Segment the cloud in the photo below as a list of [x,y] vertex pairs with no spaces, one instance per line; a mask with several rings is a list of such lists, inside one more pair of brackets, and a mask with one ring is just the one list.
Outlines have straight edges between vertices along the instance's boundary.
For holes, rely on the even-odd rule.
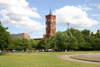
[[9,7],[8,7],[4,9],[1,9],[0,13],[4,16],[9,16],[16,15],[20,17],[21,16],[28,16],[37,18],[41,18],[39,14],[36,12],[32,11],[33,9],[26,7],[13,6]]
[[100,8],[100,4],[94,3],[96,4],[89,4],[90,6],[94,6],[98,8],[99,10]]
[[98,19],[100,20],[100,16]]
[[94,14],[91,16],[97,17],[100,21],[100,14]]
[[99,27],[100,29],[100,26],[98,26]]
[[100,4],[94,4],[94,6],[96,6],[99,10],[100,8]]
[[43,38],[43,34],[39,32],[37,33],[30,34],[32,39],[33,37],[34,39],[39,38]]
[[36,12],[37,10],[37,8],[33,7],[34,8],[30,8],[28,7],[29,3],[24,0],[0,0],[0,7],[4,8],[0,10],[0,12],[3,17],[4,18],[0,18],[1,19],[3,24],[11,25],[21,28],[26,28],[31,29],[35,31],[40,30],[44,28],[44,27],[45,26],[40,23],[34,20],[30,19],[30,17],[39,18],[43,18]]
[[30,4],[24,0],[0,0],[0,7],[4,7],[15,6],[26,7]]
[[85,7],[83,7],[80,5],[78,5],[79,8],[87,11],[90,10],[91,10],[93,9],[88,7],[84,4],[82,5]]
[[86,0],[86,2],[90,1],[91,0]]
[[56,16],[56,22],[58,25],[65,26],[68,24],[66,23],[70,23],[70,26],[74,28],[88,27],[92,27],[94,25],[98,24],[99,22],[95,20],[88,18],[87,15],[86,11],[84,11],[81,9],[77,7],[71,6],[65,6],[65,7],[55,10],[54,13]]
[[37,11],[37,8],[33,7],[32,9],[33,11]]
[[100,16],[100,14],[94,14],[91,16]]

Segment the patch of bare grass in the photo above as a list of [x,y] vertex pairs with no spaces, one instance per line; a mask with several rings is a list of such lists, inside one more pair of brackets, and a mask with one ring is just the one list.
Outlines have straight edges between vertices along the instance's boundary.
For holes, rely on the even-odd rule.
[[89,61],[100,62],[100,53],[89,53],[85,54],[77,55],[72,56],[72,58],[83,60]]

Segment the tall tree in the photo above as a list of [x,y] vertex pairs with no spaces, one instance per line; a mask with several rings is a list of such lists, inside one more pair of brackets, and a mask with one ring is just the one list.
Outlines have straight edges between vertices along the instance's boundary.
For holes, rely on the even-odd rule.
[[85,41],[84,44],[83,48],[84,50],[88,50],[92,48],[91,43],[93,35],[93,31],[92,34],[91,32],[92,36],[90,34],[90,30],[85,29],[83,30],[82,31],[83,37]]
[[51,46],[54,51],[58,49],[57,45],[55,44],[57,43],[53,43],[52,45],[51,43]]
[[37,46],[39,41],[35,41],[34,39],[30,39],[29,41],[29,45],[30,49],[36,49],[36,45]]
[[24,50],[28,49],[32,46],[30,45],[29,44],[29,40],[26,38],[22,38],[22,46]]
[[1,21],[0,22],[0,50],[3,50],[7,48],[10,42],[10,35],[8,31],[7,32],[8,27],[6,28],[2,26]]
[[70,28],[69,30],[72,34],[74,37],[74,32],[77,30],[73,28]]
[[93,39],[93,40],[91,44],[92,44],[92,49],[95,50],[100,50],[100,38],[97,38]]
[[15,39],[11,39],[10,44],[9,44],[7,49],[10,50],[16,49]]
[[91,31],[91,36],[95,36],[96,35],[92,32]]
[[93,47],[92,46],[90,42],[84,42],[84,46],[83,49],[85,50],[89,50]]
[[89,36],[90,34],[90,30],[84,29],[83,31],[82,29],[82,34],[86,36]]
[[50,47],[50,40],[46,38],[44,38],[40,40],[37,47],[40,49],[49,49]]
[[64,31],[66,32],[68,36],[68,41],[67,42],[68,46],[67,44],[68,49],[73,50],[71,49],[76,49],[77,51],[78,47],[77,41],[78,42],[75,36],[73,35],[75,35],[75,31],[78,31],[73,28],[72,28],[69,30]]
[[[67,45],[68,37],[67,33],[59,31],[58,32],[54,34],[51,36],[51,41],[50,39],[51,43],[51,44],[55,44],[56,42],[56,46],[59,47],[57,48],[62,50],[67,49]],[[52,45],[52,47],[53,47],[53,46]]]
[[77,40],[78,47],[80,48],[84,47],[84,43],[85,41],[83,37],[83,33],[82,35],[81,31],[78,30],[74,32],[74,35]]
[[95,38],[100,38],[100,32],[98,32],[95,34]]

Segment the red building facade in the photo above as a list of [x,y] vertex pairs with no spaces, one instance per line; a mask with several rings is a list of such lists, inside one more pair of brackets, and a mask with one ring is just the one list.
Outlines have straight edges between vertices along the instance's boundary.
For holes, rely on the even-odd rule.
[[24,38],[22,37],[29,39],[30,39],[30,37],[28,33],[20,33],[18,34],[11,34],[11,38],[17,39],[18,38]]
[[55,27],[56,23],[56,20],[55,22],[56,16],[57,15],[52,15],[51,10],[50,11],[49,15],[44,16],[46,17],[46,34],[42,36],[44,37],[42,38],[46,38],[50,39],[52,34],[56,33],[56,25]]

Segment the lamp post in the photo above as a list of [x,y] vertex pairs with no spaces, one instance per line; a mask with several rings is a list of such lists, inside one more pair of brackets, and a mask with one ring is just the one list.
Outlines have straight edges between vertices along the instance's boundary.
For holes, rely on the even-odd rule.
[[69,29],[69,24],[71,23],[67,23],[68,27],[68,31]]
[[[67,23],[68,27],[68,37],[69,35],[69,27],[70,23]],[[70,46],[69,41],[69,39],[68,42],[69,50],[70,48],[69,44]]]

